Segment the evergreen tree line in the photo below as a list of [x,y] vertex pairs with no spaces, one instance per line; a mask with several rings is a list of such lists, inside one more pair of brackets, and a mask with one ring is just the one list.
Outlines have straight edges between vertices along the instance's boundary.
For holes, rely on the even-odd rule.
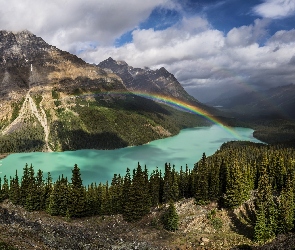
[[[184,192],[180,196],[178,174],[170,164],[165,164],[165,173],[164,175],[156,168],[149,177],[146,166],[144,169],[138,164],[137,168],[131,172],[127,169],[125,177],[115,174],[110,184],[107,181],[105,184],[99,183],[100,184],[93,183],[85,187],[82,182],[80,170],[76,164],[73,169],[71,181],[62,175],[54,183],[49,172],[45,180],[42,171],[38,170],[36,174],[32,165],[30,167],[26,164],[23,170],[23,174],[20,179],[17,172],[14,177],[0,179],[0,202],[8,198],[14,204],[20,205],[29,211],[35,211],[44,210],[51,215],[70,217],[78,217],[98,215],[107,215],[122,214],[127,221],[135,221],[150,212],[150,208],[158,205],[164,202],[175,201],[183,197],[184,194],[189,195]],[[186,173],[181,172],[181,180],[190,173],[187,167]]]
[[256,218],[253,223],[255,234],[255,240],[264,242],[279,233],[284,233],[294,230],[294,218],[295,200],[294,196],[295,180],[295,149],[276,146],[270,146],[245,142],[234,142],[225,144],[212,156],[208,157],[204,154],[191,171],[187,166],[176,171],[174,166],[166,163],[163,172],[157,168],[149,174],[146,167],[142,168],[139,163],[135,170],[127,169],[125,176],[115,174],[111,183],[100,184],[93,183],[84,188],[79,168],[75,164],[72,174],[71,182],[63,176],[53,183],[49,173],[45,181],[41,169],[35,175],[33,167],[26,165],[20,181],[17,174],[9,180],[5,177],[1,186],[0,195],[1,201],[8,198],[15,204],[20,204],[30,211],[39,210],[46,210],[49,214],[70,217],[81,217],[86,216],[122,214],[125,220],[130,221],[138,220],[148,213],[152,207],[165,203],[174,202],[184,198],[194,197],[198,204],[205,204],[211,201],[218,201],[221,207],[232,208],[237,207],[254,195]]
[[254,239],[260,242],[264,242],[274,237],[280,233],[285,233],[294,230],[295,210],[294,190],[295,186],[295,149],[277,145],[273,146],[246,142],[231,142],[223,145],[213,156],[206,158],[205,153],[199,162],[195,164],[192,174],[196,202],[200,204],[204,204],[211,201],[217,201],[221,207],[232,208],[236,208],[251,197],[254,201],[256,218],[253,222],[254,232]]

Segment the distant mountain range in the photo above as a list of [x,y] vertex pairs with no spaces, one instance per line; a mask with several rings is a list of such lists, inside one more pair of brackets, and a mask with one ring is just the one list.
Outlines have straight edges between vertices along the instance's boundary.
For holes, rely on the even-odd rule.
[[182,112],[162,104],[133,94],[138,92],[156,94],[177,99],[213,113],[216,110],[202,104],[186,93],[174,76],[165,69],[153,70],[133,68],[124,62],[117,62],[110,58],[97,65],[88,64],[76,56],[48,44],[41,38],[28,31],[16,32],[0,31],[0,153],[42,150],[72,150],[86,148],[108,149],[142,144],[160,138],[176,134],[182,128],[209,124],[204,119],[187,112]]
[[249,92],[237,95],[232,97],[226,98],[222,96],[207,104],[214,106],[217,106],[224,110],[229,110],[237,114],[250,116],[255,117],[273,117],[287,119],[295,119],[295,84],[287,85],[269,89],[267,90],[254,92]]
[[123,81],[127,89],[134,92],[138,91],[142,92],[160,94],[166,96],[174,97],[180,100],[194,102],[198,101],[193,97],[188,94],[174,76],[174,75],[170,73],[163,67],[159,69],[155,70],[148,69],[134,68],[123,61],[114,61],[111,57],[98,64],[99,67],[109,72],[117,74]]

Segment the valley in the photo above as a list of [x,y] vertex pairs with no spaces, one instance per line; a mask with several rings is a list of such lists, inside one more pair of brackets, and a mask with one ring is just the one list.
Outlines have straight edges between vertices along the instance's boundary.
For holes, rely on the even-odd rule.
[[[295,133],[293,84],[265,91],[267,98],[257,98],[255,93],[235,97],[229,100],[216,100],[221,107],[215,108],[200,102],[188,94],[173,74],[163,67],[153,70],[146,67],[142,69],[130,66],[124,61],[109,58],[96,65],[87,63],[77,56],[48,44],[41,38],[26,30],[20,32],[0,31],[0,154],[2,158],[0,185],[0,248],[2,244],[7,249],[231,249],[260,249],[262,245],[271,241],[280,242],[279,234],[284,234],[286,241],[293,242],[295,205],[294,200],[294,149]],[[274,107],[269,107],[268,102],[274,103]],[[69,168],[73,167],[71,179]],[[83,184],[81,174],[86,177]]]

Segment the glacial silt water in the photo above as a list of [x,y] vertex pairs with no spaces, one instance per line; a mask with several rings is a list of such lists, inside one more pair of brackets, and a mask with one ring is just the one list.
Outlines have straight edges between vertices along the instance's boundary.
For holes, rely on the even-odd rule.
[[235,140],[243,140],[260,142],[252,136],[254,130],[247,128],[233,128],[234,132],[240,137],[237,138],[232,134],[216,125],[209,127],[203,127],[184,129],[178,135],[164,139],[156,140],[144,145],[111,150],[90,150],[92,149],[74,151],[43,153],[45,152],[20,153],[12,154],[0,161],[0,177],[7,176],[14,176],[17,168],[20,177],[26,163],[33,165],[35,170],[41,169],[44,173],[44,178],[50,172],[54,181],[62,174],[71,179],[71,170],[76,163],[81,170],[82,177],[84,186],[93,182],[103,182],[110,181],[115,173],[124,175],[127,167],[132,169],[137,167],[137,162],[151,170],[156,168],[163,169],[165,162],[174,164],[177,169],[187,164],[189,168],[193,168],[194,164],[198,161],[204,152],[208,155],[212,154],[225,142]]

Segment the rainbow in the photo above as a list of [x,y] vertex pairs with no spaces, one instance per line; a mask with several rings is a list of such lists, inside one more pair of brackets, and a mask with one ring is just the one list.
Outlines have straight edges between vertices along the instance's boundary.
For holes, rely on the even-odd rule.
[[143,92],[132,91],[131,95],[132,94],[133,94],[149,99],[153,100],[157,102],[160,102],[173,107],[193,113],[205,118],[205,119],[227,131],[229,134],[233,135],[236,139],[240,140],[240,136],[235,132],[235,130],[228,126],[224,124],[218,119],[210,114],[206,111],[200,108],[180,100],[172,97],[168,97],[163,95],[147,93]]
[[[235,130],[230,127],[226,125],[221,121],[206,111],[200,108],[180,100],[176,98],[164,96],[164,95],[155,94],[143,92],[135,91],[130,92],[126,91],[111,91],[109,92],[102,92],[94,94],[95,95],[106,95],[110,94],[131,95],[133,94],[142,97],[171,106],[175,108],[196,114],[204,118],[210,122],[217,125],[218,126],[226,131],[239,141],[241,139],[240,138],[239,134],[235,132]],[[87,95],[89,94],[84,94],[86,95],[79,95],[82,96],[92,96],[93,94]]]

